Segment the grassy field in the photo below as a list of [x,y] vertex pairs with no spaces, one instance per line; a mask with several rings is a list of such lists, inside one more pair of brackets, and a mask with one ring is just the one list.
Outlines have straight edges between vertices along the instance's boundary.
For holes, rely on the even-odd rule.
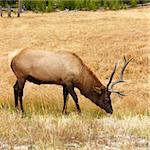
[[[58,12],[47,14],[36,14],[29,12],[23,14],[19,19],[15,17],[7,18],[6,14],[0,20],[0,149],[64,149],[142,149],[148,149],[150,142],[149,136],[150,130],[150,104],[149,100],[150,94],[149,77],[150,37],[150,12],[148,7],[135,9],[112,11],[80,12]],[[26,113],[24,116],[14,111],[13,90],[12,88],[15,81],[15,77],[8,65],[8,53],[19,48],[27,48],[48,50],[52,51],[61,50],[73,51],[82,58],[84,62],[88,65],[105,86],[116,62],[120,63],[115,79],[117,79],[122,63],[122,59],[124,55],[128,58],[135,57],[127,69],[124,78],[127,82],[115,88],[123,91],[128,95],[122,98],[117,95],[112,95],[112,101],[114,112],[113,116],[109,116],[105,112],[93,104],[91,101],[80,95],[79,91],[76,90],[78,94],[82,112],[82,116],[78,116],[75,111],[74,101],[70,98],[68,107],[69,115],[65,116],[61,114],[63,104],[62,87],[53,85],[35,85],[27,82],[25,87],[24,100],[24,106]]]

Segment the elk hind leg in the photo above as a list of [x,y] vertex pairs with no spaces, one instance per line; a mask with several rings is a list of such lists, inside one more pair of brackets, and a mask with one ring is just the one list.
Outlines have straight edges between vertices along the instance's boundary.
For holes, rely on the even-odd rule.
[[13,87],[14,89],[14,94],[15,104],[15,108],[19,107],[18,106],[18,93],[19,91],[18,82],[17,80]]
[[19,81],[18,79],[18,83],[19,91],[18,92],[20,104],[20,108],[22,112],[24,112],[23,105],[23,101],[22,103],[23,99],[22,101],[23,94],[23,90],[26,80],[24,79],[20,79]]

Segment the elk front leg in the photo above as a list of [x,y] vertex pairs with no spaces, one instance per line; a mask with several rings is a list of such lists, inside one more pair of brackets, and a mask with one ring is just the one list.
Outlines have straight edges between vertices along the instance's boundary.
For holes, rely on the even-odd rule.
[[74,87],[72,86],[68,86],[67,89],[68,91],[71,95],[76,105],[76,106],[78,113],[81,113],[81,111],[80,107],[78,103],[78,99],[77,95],[74,90]]

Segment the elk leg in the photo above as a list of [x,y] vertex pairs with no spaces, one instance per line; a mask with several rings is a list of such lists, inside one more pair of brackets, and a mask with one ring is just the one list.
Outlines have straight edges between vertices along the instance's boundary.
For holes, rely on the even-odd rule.
[[67,87],[68,91],[71,95],[76,105],[76,106],[78,113],[81,113],[80,107],[78,103],[78,98],[76,93],[75,92],[73,87]]
[[24,79],[20,79],[22,80],[18,80],[19,89],[18,96],[19,94],[20,107],[22,112],[24,112],[23,106],[22,102],[23,90],[26,80]]
[[14,93],[15,105],[16,109],[18,106],[18,89],[19,89],[18,85],[18,81],[17,80],[14,86]]
[[63,92],[64,104],[62,113],[64,114],[68,114],[67,113],[66,109],[67,111],[67,105],[66,107],[67,103],[68,99],[67,100],[68,96],[68,91],[66,87],[67,86],[63,86]]

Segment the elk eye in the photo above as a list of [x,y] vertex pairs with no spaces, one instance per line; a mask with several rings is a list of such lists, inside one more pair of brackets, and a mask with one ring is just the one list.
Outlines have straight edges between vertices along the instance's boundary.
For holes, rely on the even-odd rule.
[[102,90],[98,87],[94,87],[94,91],[98,94],[101,95],[102,94]]
[[109,99],[106,97],[105,96],[104,102],[105,104],[109,103]]
[[108,101],[106,100],[104,100],[104,104],[107,105],[108,103]]

